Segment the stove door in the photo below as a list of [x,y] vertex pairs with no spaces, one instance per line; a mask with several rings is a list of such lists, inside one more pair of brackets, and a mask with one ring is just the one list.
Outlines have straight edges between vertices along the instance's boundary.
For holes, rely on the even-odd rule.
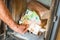
[[[53,25],[53,19],[52,18],[54,18],[54,12],[52,16],[53,8],[55,8],[53,7],[54,6],[55,0],[54,1],[49,0],[48,3],[46,3],[47,1],[46,2],[42,0],[42,1],[36,0],[41,3],[45,7],[47,6],[49,9],[48,9],[49,10],[50,17],[48,21],[48,26],[47,25],[46,32],[44,33],[44,35],[40,35],[40,36],[35,35],[29,32],[25,33],[24,35],[22,35],[13,31],[10,28],[7,28],[7,33],[6,34],[7,34],[6,38],[8,40],[10,39],[10,40],[44,40],[44,39],[48,39],[50,37],[50,33],[52,29],[52,27],[49,26]],[[6,3],[11,13],[12,13],[13,18],[16,21],[17,24],[19,20],[21,18],[21,16],[25,14],[27,8],[27,1],[26,0],[10,0],[9,1],[7,0],[7,3]],[[51,5],[51,3],[53,4]],[[45,4],[47,4],[46,6]],[[48,3],[50,3],[48,4]],[[50,6],[49,5],[50,5]],[[48,35],[49,35],[49,36]]]

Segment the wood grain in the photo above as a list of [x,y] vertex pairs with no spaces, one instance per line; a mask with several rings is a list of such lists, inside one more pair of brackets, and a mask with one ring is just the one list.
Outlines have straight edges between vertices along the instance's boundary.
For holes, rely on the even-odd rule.
[[27,0],[13,0],[11,1],[12,13],[13,18],[17,23],[18,21],[19,20],[21,15],[25,12],[27,7],[25,6],[27,6],[26,1]]

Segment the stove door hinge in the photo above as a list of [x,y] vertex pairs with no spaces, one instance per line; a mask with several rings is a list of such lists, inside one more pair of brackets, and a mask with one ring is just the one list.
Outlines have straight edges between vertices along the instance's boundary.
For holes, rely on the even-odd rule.
[[58,16],[54,16],[53,22],[56,22],[58,18]]

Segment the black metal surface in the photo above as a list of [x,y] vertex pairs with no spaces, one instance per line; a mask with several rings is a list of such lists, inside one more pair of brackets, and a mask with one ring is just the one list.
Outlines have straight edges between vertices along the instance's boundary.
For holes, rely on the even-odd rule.
[[[56,10],[56,16],[58,16],[58,17],[54,24],[51,34],[50,40],[56,40],[56,36],[59,25],[60,19],[60,1],[58,0],[56,1],[59,3],[56,4],[58,8]],[[59,5],[58,6],[58,4],[59,4]]]
[[21,38],[18,38],[15,36],[11,34],[8,34],[5,40],[25,40]]
[[53,39],[51,39],[52,37],[53,30],[55,26],[53,25],[55,25],[54,18],[54,17],[58,16],[55,14],[57,13],[57,9],[59,1],[60,0],[52,0],[53,2],[54,3],[50,6],[52,7],[51,10],[51,15],[50,22],[48,30],[47,35],[45,40],[53,40],[54,38],[53,36]]
[[0,40],[4,40],[4,34],[0,34]]
[[5,24],[2,20],[1,22],[0,31],[0,40],[4,40],[5,36],[4,38],[5,30]]

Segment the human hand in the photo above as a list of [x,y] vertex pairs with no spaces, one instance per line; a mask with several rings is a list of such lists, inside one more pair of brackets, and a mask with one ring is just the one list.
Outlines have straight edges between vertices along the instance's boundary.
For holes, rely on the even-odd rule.
[[27,30],[28,26],[24,24],[19,24],[21,25],[17,25],[11,29],[18,33],[23,34],[27,32]]

